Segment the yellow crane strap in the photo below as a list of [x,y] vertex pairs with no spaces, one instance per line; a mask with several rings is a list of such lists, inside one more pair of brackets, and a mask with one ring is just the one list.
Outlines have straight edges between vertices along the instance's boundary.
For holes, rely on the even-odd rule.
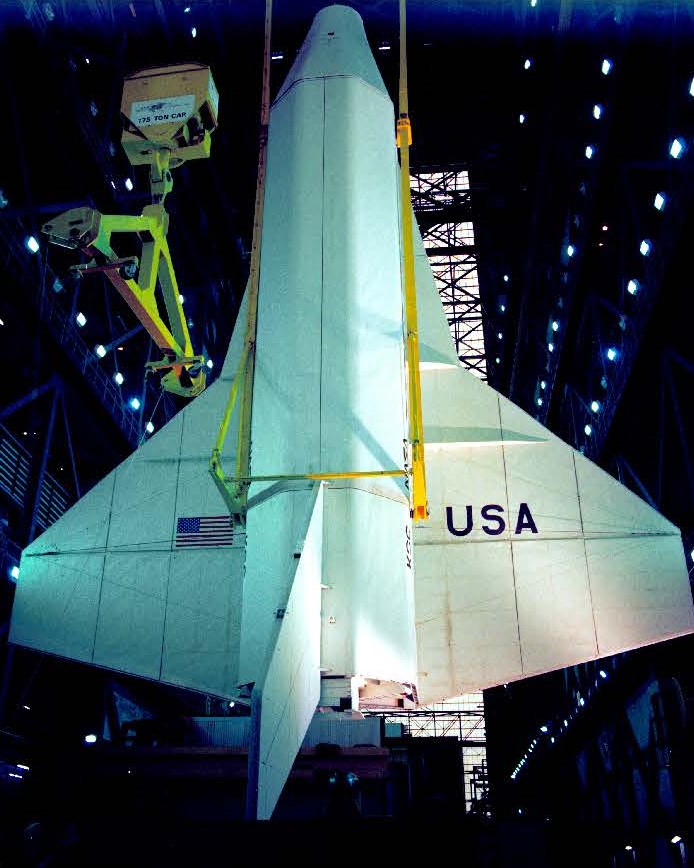
[[397,143],[400,150],[400,175],[403,263],[407,341],[409,428],[409,438],[412,448],[412,512],[415,523],[428,518],[427,504],[420,378],[418,333],[414,257],[414,249],[410,184],[409,147],[412,141],[408,105],[406,36],[406,0],[400,0],[400,62],[399,103],[397,127]]
[[296,474],[287,474],[252,476],[241,478],[226,478],[227,481],[252,483],[253,482],[263,482],[293,480],[329,480],[390,477],[403,477],[407,475],[407,471],[399,468],[388,470],[354,471],[320,472]]
[[[272,0],[266,0],[265,17],[263,70],[258,166],[250,270],[248,288],[248,309],[244,344],[246,352],[246,368],[242,388],[236,470],[236,477],[248,476],[250,471],[250,448],[257,323],[261,247],[264,207],[268,133],[270,109],[270,82],[272,15]],[[236,493],[245,502],[248,486],[243,484]]]
[[[235,378],[210,462],[210,472],[232,513],[242,520],[245,514],[249,484],[246,480],[250,472],[250,447],[257,325],[260,259],[264,206],[268,132],[270,111],[270,83],[272,16],[272,0],[266,0],[265,11],[263,69],[258,162],[249,280],[247,286],[247,314],[241,365]],[[221,464],[221,452],[227,433],[239,389],[241,394],[236,466],[236,485],[233,491],[227,491]]]

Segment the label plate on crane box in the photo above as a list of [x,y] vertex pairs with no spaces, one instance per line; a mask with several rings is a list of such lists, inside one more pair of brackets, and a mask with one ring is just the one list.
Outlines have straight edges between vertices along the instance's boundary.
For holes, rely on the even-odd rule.
[[140,127],[178,122],[182,123],[193,114],[195,107],[195,94],[181,96],[156,98],[148,100],[136,101],[131,104],[130,119],[135,126]]

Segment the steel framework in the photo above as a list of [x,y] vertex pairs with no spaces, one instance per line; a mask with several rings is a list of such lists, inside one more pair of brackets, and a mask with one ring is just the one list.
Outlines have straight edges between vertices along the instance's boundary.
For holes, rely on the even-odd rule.
[[486,381],[487,373],[483,313],[479,292],[478,259],[470,208],[470,193],[468,171],[458,168],[429,168],[412,174],[412,200],[424,243],[460,360],[473,374]]
[[418,709],[389,710],[368,712],[382,718],[386,724],[401,724],[403,735],[410,737],[456,737],[460,744],[462,769],[466,809],[470,813],[487,813],[488,792],[486,753],[486,733],[482,692],[476,692]]

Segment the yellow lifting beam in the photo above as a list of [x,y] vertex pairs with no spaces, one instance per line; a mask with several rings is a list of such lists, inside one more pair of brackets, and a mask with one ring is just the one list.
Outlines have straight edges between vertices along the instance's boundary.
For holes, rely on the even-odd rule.
[[[327,480],[357,478],[406,476],[408,471],[401,469],[377,471],[353,471],[261,476],[250,475],[250,449],[260,267],[260,251],[263,218],[270,102],[270,77],[272,0],[266,0],[265,21],[263,77],[258,167],[250,271],[247,291],[248,307],[243,349],[209,463],[209,471],[234,521],[245,524],[250,483],[289,480]],[[408,114],[405,33],[406,29],[405,2],[400,0],[400,103],[397,129],[401,158],[401,186],[402,216],[409,395],[409,441],[412,446],[412,483],[411,509],[415,522],[428,517],[424,465],[424,452],[418,346],[413,236],[410,197],[409,163],[410,125]],[[222,463],[222,451],[240,393],[241,394],[236,469],[234,477],[225,475]]]
[[412,488],[411,501],[413,518],[416,522],[428,519],[424,455],[424,442],[420,378],[418,333],[411,198],[410,189],[409,147],[412,142],[411,129],[408,107],[406,36],[406,0],[400,0],[400,67],[399,100],[397,127],[397,143],[400,150],[400,174],[403,266],[407,339],[406,343],[408,375],[409,440],[412,451]]
[[[270,87],[272,12],[272,0],[266,0],[265,12],[263,70],[259,142],[259,152],[249,279],[247,287],[247,317],[241,361],[234,379],[209,465],[209,471],[234,520],[244,524],[250,483],[250,449],[252,414],[253,386],[254,382],[261,244],[264,207],[268,131],[270,110]],[[241,394],[238,439],[235,477],[225,477],[222,465],[221,454],[240,389]]]

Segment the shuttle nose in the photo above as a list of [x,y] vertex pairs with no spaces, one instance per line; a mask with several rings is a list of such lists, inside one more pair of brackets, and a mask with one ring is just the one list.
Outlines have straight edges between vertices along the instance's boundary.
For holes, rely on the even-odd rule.
[[331,5],[320,11],[315,17],[308,35],[277,97],[277,102],[293,87],[302,80],[335,77],[359,77],[387,96],[386,89],[368,43],[361,17],[354,9],[341,5]]

